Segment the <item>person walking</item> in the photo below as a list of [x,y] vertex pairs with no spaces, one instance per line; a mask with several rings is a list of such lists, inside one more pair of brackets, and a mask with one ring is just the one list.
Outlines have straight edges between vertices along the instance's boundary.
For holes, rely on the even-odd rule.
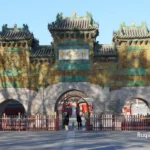
[[78,131],[81,127],[82,129],[82,122],[81,117],[78,113],[77,115],[77,119],[78,127]]
[[69,113],[66,114],[68,115],[66,115],[64,120],[65,130],[68,130],[69,118]]

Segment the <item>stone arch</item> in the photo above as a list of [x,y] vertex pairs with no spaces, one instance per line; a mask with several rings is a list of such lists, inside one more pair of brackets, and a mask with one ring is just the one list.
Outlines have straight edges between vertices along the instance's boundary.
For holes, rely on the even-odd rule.
[[[8,109],[8,106],[15,105],[17,106],[11,109],[14,111],[15,111],[16,114],[18,110],[18,114],[20,110],[20,113],[24,113],[22,114],[26,113],[26,112],[25,108],[22,103],[17,100],[13,99],[8,99],[0,103],[0,116],[4,114],[2,113],[6,113],[6,109]],[[19,107],[19,108],[16,107],[20,106]]]
[[126,115],[128,114],[133,115],[137,114],[146,115],[150,113],[150,106],[148,102],[146,102],[148,101],[138,97],[133,97],[130,99],[125,101],[125,105],[123,106],[122,113]]
[[[87,107],[89,111],[89,107],[87,101],[84,99],[89,97],[83,92],[79,90],[73,89],[66,91],[60,95],[55,104],[55,112],[58,112],[57,107],[58,109],[58,103],[61,101],[65,102],[66,101],[71,98],[76,97],[77,97],[83,100],[83,102],[85,102],[87,106]],[[75,94],[73,94],[73,93],[69,95],[68,94],[65,98],[64,96],[67,94],[71,93],[72,92],[79,92]]]
[[1,103],[6,100],[11,99],[17,100],[18,101],[23,105],[25,109],[27,114],[34,114],[34,110],[36,105],[34,104],[37,104],[33,102],[33,99],[36,97],[37,93],[36,91],[31,90],[24,88],[0,88],[0,103]]
[[148,105],[150,104],[150,87],[124,87],[119,90],[112,91],[110,95],[111,99],[111,100],[118,99],[122,99],[124,101],[134,98],[138,98],[139,96],[139,98],[147,101]]
[[142,101],[150,108],[150,103],[146,100],[142,98],[138,97],[131,97],[131,98],[127,100],[126,98],[125,102],[128,102],[126,101],[131,100],[138,99]]
[[[58,103],[63,97],[65,94],[69,93],[75,91],[73,92],[78,92],[84,95],[86,96],[84,97],[88,97],[84,92],[76,89],[70,89],[66,91],[60,95],[56,101],[55,106],[55,113],[57,111],[57,107]],[[80,96],[80,98],[83,98],[84,100],[84,98]]]
[[144,102],[146,103],[149,108],[150,106],[150,87],[124,87],[118,90],[115,90],[110,92],[110,104],[113,101],[118,100],[120,103],[120,107],[123,107],[127,101],[129,101],[131,99],[139,98]]
[[[47,113],[50,113],[55,111],[55,106],[56,102],[61,96],[63,94],[68,91],[75,90],[80,91],[86,94],[89,98],[89,99],[93,101],[93,107],[95,112],[104,112],[105,108],[106,104],[105,106],[106,101],[109,101],[109,89],[110,88],[106,87],[103,88],[98,85],[91,84],[87,82],[67,82],[63,83],[60,83],[48,86],[45,90],[44,88],[44,95],[46,95],[45,99],[44,97],[44,102],[46,107]],[[39,92],[36,98],[36,101],[40,102],[40,94]],[[41,111],[42,113],[42,110]]]

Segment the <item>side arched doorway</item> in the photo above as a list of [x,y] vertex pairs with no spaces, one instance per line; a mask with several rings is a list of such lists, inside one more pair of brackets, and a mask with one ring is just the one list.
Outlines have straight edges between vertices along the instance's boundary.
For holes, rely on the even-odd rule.
[[24,106],[18,101],[13,99],[10,99],[6,100],[1,103],[0,104],[0,113],[1,117],[3,114],[8,115],[18,115],[19,113],[23,115],[24,113],[25,115],[25,111],[26,113]]
[[150,108],[149,103],[145,100],[141,98],[137,97],[135,98],[133,98],[129,100],[128,99],[122,109],[122,113],[125,115],[149,115],[150,113]]
[[60,96],[57,100],[55,104],[55,111],[59,117],[61,121],[58,123],[63,126],[63,120],[66,114],[69,113],[70,117],[70,126],[76,123],[76,115],[79,114],[85,121],[85,119],[90,117],[90,113],[92,112],[93,108],[92,102],[84,92],[77,90],[74,89],[67,91],[61,95]]

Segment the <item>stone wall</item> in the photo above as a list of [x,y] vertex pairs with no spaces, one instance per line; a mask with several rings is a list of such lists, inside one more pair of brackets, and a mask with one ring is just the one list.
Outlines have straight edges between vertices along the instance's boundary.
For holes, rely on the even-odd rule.
[[[96,112],[103,111],[105,110],[105,102],[107,102],[109,98],[109,88],[104,88],[104,89],[97,85],[93,85],[89,83],[79,82],[81,83],[61,83],[49,86],[46,89],[40,88],[38,92],[30,91],[26,89],[16,89],[12,88],[4,89],[0,89],[0,102],[2,102],[9,99],[14,99],[18,101],[23,104],[27,113],[36,114],[41,113],[39,114],[45,113],[50,114],[48,113],[54,112],[54,110],[55,104],[58,98],[65,92],[73,89],[81,91],[87,95],[93,102],[94,100],[94,105],[93,103]],[[30,102],[29,100],[30,98]]]
[[5,89],[7,88],[4,89],[0,88],[0,103],[1,103],[7,100],[12,99],[19,101],[24,107],[27,113],[30,113],[33,105],[32,103],[32,99],[34,99],[34,97],[38,94],[34,91],[31,91],[27,89],[23,88],[9,88]]
[[24,106],[27,113],[36,114],[40,114],[44,113],[49,114],[52,112],[54,112],[54,108],[57,100],[64,92],[69,91],[73,89],[78,90],[84,93],[90,98],[93,103],[94,112],[102,112],[109,111],[108,106],[112,101],[114,101],[119,100],[121,108],[124,105],[126,101],[136,97],[141,98],[145,100],[150,103],[150,87],[124,87],[119,90],[112,91],[110,92],[108,87],[103,88],[98,85],[94,85],[86,82],[78,82],[80,83],[74,82],[76,83],[62,83],[51,85],[44,89],[40,88],[38,92],[33,91],[21,88],[15,89],[14,88],[0,89],[0,102],[2,102],[9,99],[14,99],[20,102]]
[[109,105],[114,105],[114,103],[117,104],[116,110],[117,108],[118,110],[118,111],[122,109],[122,108],[128,100],[132,100],[134,98],[139,98],[145,100],[148,104],[149,108],[150,106],[150,87],[124,87],[118,90],[112,91],[110,93],[110,103],[107,105],[111,106]]
[[119,90],[111,91],[110,94],[110,100],[112,100],[119,99],[125,103],[126,101],[131,99],[133,98],[137,98],[135,97],[143,99],[150,103],[150,87],[124,87]]
[[[61,95],[67,91],[74,89],[74,90],[78,90],[86,94],[94,103],[94,107],[96,112],[103,111],[105,110],[104,104],[108,101],[109,97],[109,88],[104,88],[104,89],[97,85],[93,85],[89,83],[84,82],[80,83],[82,82],[78,83],[61,83],[49,86],[45,89],[44,90],[44,98],[43,105],[45,109],[46,107],[46,112],[49,113],[52,111],[54,111],[55,104],[57,100]],[[34,98],[33,102],[36,104],[37,102],[41,102],[42,104],[42,96],[43,89],[41,88],[39,92],[35,98]],[[41,110],[39,107],[39,109],[35,111],[39,111],[38,110],[42,111]]]

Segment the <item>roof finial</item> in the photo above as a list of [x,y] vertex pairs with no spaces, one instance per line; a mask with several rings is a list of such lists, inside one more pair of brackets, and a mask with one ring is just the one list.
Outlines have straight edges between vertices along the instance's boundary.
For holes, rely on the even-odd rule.
[[133,20],[132,25],[133,27],[135,24]]
[[14,28],[17,28],[17,24],[14,24]]
[[72,15],[75,16],[76,16],[76,12],[73,12]]

